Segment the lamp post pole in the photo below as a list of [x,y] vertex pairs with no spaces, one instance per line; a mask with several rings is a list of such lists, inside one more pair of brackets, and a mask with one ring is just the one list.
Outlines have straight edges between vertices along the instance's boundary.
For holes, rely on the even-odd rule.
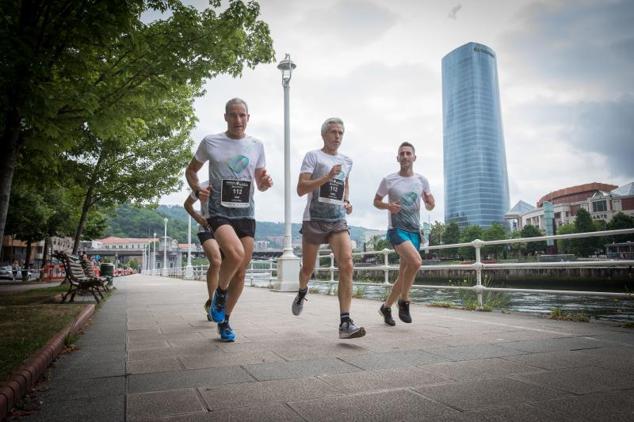
[[282,83],[284,95],[284,185],[285,227],[283,254],[278,260],[278,271],[277,290],[284,291],[292,291],[297,290],[299,277],[299,258],[294,255],[292,246],[291,217],[291,192],[290,169],[290,125],[289,96],[290,82],[293,70],[296,66],[292,61],[289,54],[286,54],[284,59],[279,63],[277,67],[282,73]]
[[155,231],[153,234],[153,238],[152,242],[153,246],[152,260],[152,270],[151,274],[154,275],[155,275],[156,265],[156,260],[157,246],[155,242],[156,237],[157,235]]
[[164,217],[164,243],[163,264],[162,273],[161,275],[165,277],[168,276],[167,257],[167,225],[168,219]]
[[191,216],[189,216],[188,221],[188,248],[187,263],[185,271],[185,279],[193,279],[193,269],[191,261]]

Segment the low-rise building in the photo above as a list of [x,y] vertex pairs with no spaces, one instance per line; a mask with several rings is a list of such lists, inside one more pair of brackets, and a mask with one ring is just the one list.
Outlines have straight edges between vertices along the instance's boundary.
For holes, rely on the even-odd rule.
[[593,219],[609,222],[613,216],[620,212],[634,217],[634,181],[620,187],[613,185],[595,182],[566,188],[551,192],[539,199],[535,208],[523,201],[519,201],[513,208],[506,213],[505,217],[514,230],[520,230],[525,226],[530,224],[545,231],[544,216],[544,203],[549,202],[553,207],[554,222],[556,227],[573,222],[579,209],[584,209],[589,212]]

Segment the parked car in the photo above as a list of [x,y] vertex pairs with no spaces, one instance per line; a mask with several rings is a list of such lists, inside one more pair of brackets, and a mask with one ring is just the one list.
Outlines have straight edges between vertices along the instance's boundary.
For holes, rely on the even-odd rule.
[[10,265],[0,266],[0,279],[5,279],[14,280],[14,276],[12,266]]

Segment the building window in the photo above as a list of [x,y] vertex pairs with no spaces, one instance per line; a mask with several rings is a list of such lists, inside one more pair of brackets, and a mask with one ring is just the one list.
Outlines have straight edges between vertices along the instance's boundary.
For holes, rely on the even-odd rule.
[[598,201],[592,202],[592,211],[594,212],[598,212],[607,211],[607,205],[605,200],[601,200],[603,201]]

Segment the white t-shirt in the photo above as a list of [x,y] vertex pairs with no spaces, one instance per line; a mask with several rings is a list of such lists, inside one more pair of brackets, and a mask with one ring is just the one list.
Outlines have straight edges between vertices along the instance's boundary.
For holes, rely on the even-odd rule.
[[[207,203],[203,204],[203,202],[197,197],[196,196],[195,192],[192,191],[190,194],[190,198],[195,201],[200,201],[200,212],[203,217],[203,218],[208,219],[209,216],[208,205]],[[199,184],[199,185],[201,189],[202,190],[206,189],[209,185],[209,181],[206,181]],[[207,228],[200,225],[199,226],[199,232],[202,232],[207,230]]]
[[332,167],[338,164],[342,166],[339,174],[332,180],[311,192],[307,193],[307,204],[303,216],[303,221],[327,221],[332,222],[341,220],[345,220],[345,209],[343,203],[345,187],[345,182],[351,171],[353,162],[350,158],[342,154],[332,155],[326,153],[321,150],[317,150],[309,151],[305,156],[299,173],[307,173],[311,174],[311,180],[318,179],[329,173]]
[[265,167],[265,154],[262,142],[248,135],[240,139],[229,138],[224,132],[213,135],[206,136],[201,142],[194,157],[198,162],[203,163],[209,160],[209,179],[212,188],[208,205],[209,217],[223,217],[231,219],[246,218],[254,218],[254,202],[253,198],[255,170]]
[[398,228],[412,232],[418,232],[420,229],[420,212],[421,198],[423,193],[431,194],[428,180],[422,175],[415,173],[411,176],[407,177],[403,177],[397,172],[389,175],[383,178],[377,190],[376,194],[381,197],[388,195],[388,202],[399,202],[401,206],[400,212],[393,214],[388,211],[388,229]]

